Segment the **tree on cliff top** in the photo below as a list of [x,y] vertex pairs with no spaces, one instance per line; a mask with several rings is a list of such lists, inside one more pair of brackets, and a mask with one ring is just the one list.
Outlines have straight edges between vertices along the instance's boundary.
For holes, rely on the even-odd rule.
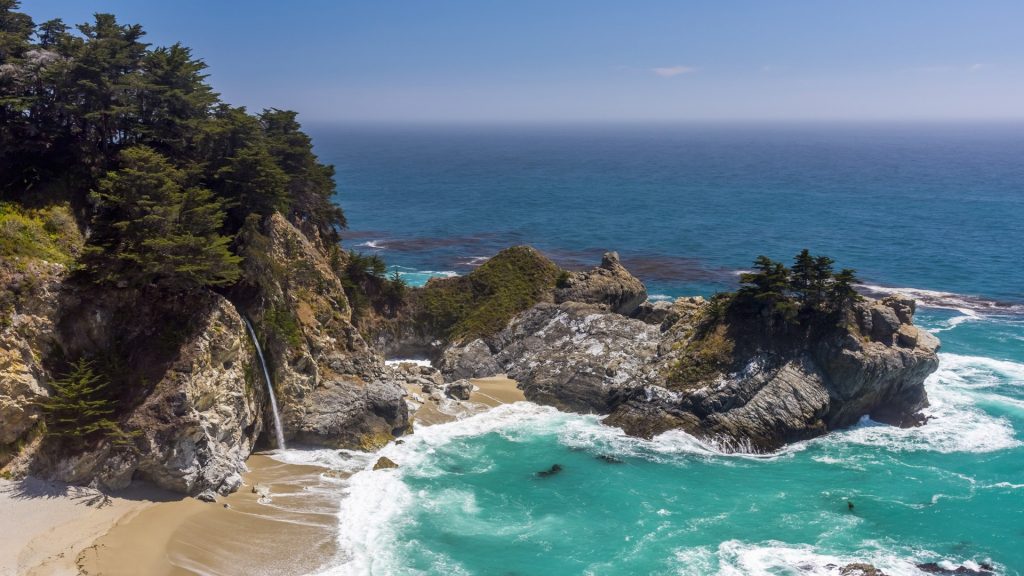
[[222,203],[207,189],[181,186],[185,177],[162,156],[150,148],[140,146],[126,149],[120,156],[122,168],[108,173],[101,181],[92,197],[98,206],[92,244],[86,249],[85,264],[98,280],[106,282],[123,282],[135,287],[155,284],[175,292],[186,292],[233,283],[239,276],[239,258],[228,250],[230,239],[218,233],[224,219]]
[[144,42],[144,30],[138,25],[122,24],[111,14],[96,14],[93,22],[70,28],[57,19],[38,25],[18,10],[17,0],[0,0],[0,167],[0,197],[38,206],[69,201],[84,222],[98,214],[88,192],[98,190],[108,171],[121,169],[121,151],[143,145],[161,154],[172,167],[181,172],[180,188],[209,190],[230,211],[221,233],[236,234],[251,213],[264,217],[277,209],[311,237],[329,244],[338,239],[338,230],[346,225],[342,210],[331,202],[335,188],[333,167],[322,164],[313,152],[311,139],[303,132],[294,112],[271,109],[257,115],[222,103],[206,81],[206,65],[181,44],[153,48]]

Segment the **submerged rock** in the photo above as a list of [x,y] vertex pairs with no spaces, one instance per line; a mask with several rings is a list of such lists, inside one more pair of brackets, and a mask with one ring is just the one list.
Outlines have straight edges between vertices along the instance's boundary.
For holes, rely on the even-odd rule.
[[559,473],[564,469],[560,464],[553,464],[549,469],[537,472],[536,475],[541,478],[549,477]]

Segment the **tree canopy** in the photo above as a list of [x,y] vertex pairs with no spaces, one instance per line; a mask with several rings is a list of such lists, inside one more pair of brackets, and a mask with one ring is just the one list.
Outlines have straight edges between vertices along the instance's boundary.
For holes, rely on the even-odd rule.
[[853,269],[844,269],[837,273],[833,271],[834,260],[827,256],[814,256],[805,248],[795,257],[793,267],[788,267],[764,255],[758,256],[754,263],[754,270],[740,275],[741,286],[734,301],[737,305],[758,308],[766,318],[769,332],[779,325],[796,324],[802,316],[843,311],[862,298],[853,287],[859,282]]
[[19,9],[17,0],[0,1],[0,199],[42,205],[68,201],[91,230],[86,269],[96,272],[96,280],[132,284],[147,283],[174,290],[221,286],[236,279],[238,261],[230,242],[251,213],[264,216],[277,211],[329,244],[337,240],[346,218],[332,200],[335,188],[333,167],[321,163],[313,152],[311,139],[302,131],[295,112],[271,109],[255,115],[222,102],[206,81],[206,64],[180,43],[164,47],[150,47],[140,26],[120,23],[112,14],[96,14],[94,21],[71,28],[59,19],[37,24]]

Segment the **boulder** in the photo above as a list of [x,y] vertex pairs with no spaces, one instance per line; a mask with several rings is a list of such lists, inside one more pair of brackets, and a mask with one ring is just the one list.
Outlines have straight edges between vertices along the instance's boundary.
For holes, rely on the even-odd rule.
[[474,387],[474,385],[468,380],[463,379],[449,384],[446,386],[445,391],[446,395],[451,398],[464,401],[469,400]]
[[634,314],[647,297],[647,292],[643,283],[635,277],[622,265],[616,252],[605,252],[600,265],[590,271],[571,273],[557,287],[554,295],[555,303],[574,302],[593,304],[609,311],[628,316]]
[[439,366],[444,378],[451,380],[479,378],[494,376],[502,373],[502,369],[494,357],[488,344],[481,339],[475,339],[465,344],[451,346],[443,352]]
[[871,339],[875,341],[887,344],[892,344],[894,334],[899,330],[901,323],[899,317],[894,309],[880,303],[878,303],[870,307],[871,317]]
[[374,471],[384,469],[394,469],[399,467],[398,464],[393,461],[385,456],[381,456],[377,461],[372,468]]

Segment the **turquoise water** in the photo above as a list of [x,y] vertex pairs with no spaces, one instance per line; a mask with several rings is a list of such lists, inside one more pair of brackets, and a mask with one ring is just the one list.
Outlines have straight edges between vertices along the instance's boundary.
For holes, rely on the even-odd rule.
[[[462,273],[507,244],[529,241],[568,265],[593,264],[602,249],[615,248],[657,295],[705,294],[734,285],[736,273],[757,253],[784,259],[804,246],[832,255],[876,287],[913,288],[926,306],[917,321],[943,339],[940,368],[927,382],[933,419],[923,428],[901,430],[869,422],[765,456],[725,454],[682,433],[671,432],[648,442],[629,438],[589,416],[567,414],[522,402],[457,422],[420,429],[403,443],[383,449],[401,468],[369,473],[373,458],[319,451],[292,457],[358,472],[340,487],[339,541],[342,552],[324,571],[328,574],[630,575],[635,574],[838,574],[838,567],[852,561],[870,561],[891,575],[922,574],[915,564],[935,561],[949,567],[992,562],[1001,574],[1024,574],[1024,273],[1020,263],[1024,214],[1024,132],[1017,127],[978,126],[880,127],[697,126],[518,129],[314,127],[319,154],[338,165],[340,196],[352,226],[346,244],[379,252],[416,283],[434,275]],[[558,463],[564,471],[545,479],[534,474]]]

